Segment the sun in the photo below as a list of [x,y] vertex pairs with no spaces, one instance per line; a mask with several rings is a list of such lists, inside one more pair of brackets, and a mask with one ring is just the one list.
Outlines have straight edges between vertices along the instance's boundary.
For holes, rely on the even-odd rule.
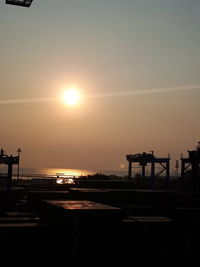
[[63,100],[65,104],[70,105],[75,105],[79,103],[80,99],[80,92],[75,88],[70,88],[66,90],[65,89],[63,96]]

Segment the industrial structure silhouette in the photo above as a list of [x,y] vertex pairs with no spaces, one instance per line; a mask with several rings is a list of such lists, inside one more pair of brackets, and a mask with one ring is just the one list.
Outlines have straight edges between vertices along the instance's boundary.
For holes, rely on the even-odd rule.
[[[73,184],[59,184],[51,182],[42,184],[39,179],[37,184],[22,179],[12,180],[12,166],[19,163],[19,155],[14,157],[6,155],[3,149],[1,149],[0,164],[6,164],[8,168],[7,177],[0,177],[0,182],[7,180],[0,188],[0,232],[2,241],[0,247],[2,266],[10,266],[12,259],[11,255],[16,255],[15,262],[23,266],[27,265],[27,260],[33,259],[34,264],[60,264],[65,258],[71,264],[86,264],[90,266],[99,264],[126,264],[139,261],[142,267],[148,263],[159,267],[162,260],[162,267],[180,263],[189,262],[198,258],[198,246],[196,242],[200,236],[200,204],[199,181],[200,145],[197,149],[189,151],[188,159],[181,158],[184,178],[190,166],[191,184],[186,188],[179,184],[172,186],[169,175],[169,158],[161,159],[156,158],[153,153],[149,154],[143,153],[127,155],[127,159],[130,163],[127,179],[122,178],[117,180],[107,179],[102,175],[99,180],[94,176],[76,178]],[[145,177],[144,170],[147,164],[151,163],[151,182],[156,178],[154,164],[163,164],[163,162],[168,164],[162,168],[167,175],[167,182],[158,187],[151,183],[147,186],[143,184],[136,185],[130,175],[130,167],[131,163],[139,163],[143,170],[142,181]],[[34,258],[32,254],[34,250]]]

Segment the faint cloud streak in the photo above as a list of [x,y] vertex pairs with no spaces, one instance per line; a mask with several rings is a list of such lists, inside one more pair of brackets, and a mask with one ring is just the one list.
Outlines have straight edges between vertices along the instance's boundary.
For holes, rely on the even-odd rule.
[[91,95],[86,96],[86,97],[91,98],[97,98],[114,97],[126,96],[137,95],[142,95],[160,93],[166,93],[171,92],[182,91],[195,90],[200,89],[200,84],[194,84],[196,85],[183,86],[175,87],[161,88],[157,89],[139,90],[132,91],[116,92],[107,93]]
[[[162,93],[177,92],[193,90],[199,90],[200,88],[200,84],[194,84],[196,85],[192,85],[175,87],[162,88],[143,90],[139,90],[115,92],[106,93],[90,95],[85,95],[84,98],[101,98],[118,97],[122,97],[136,95],[142,95],[151,94]],[[14,99],[0,100],[0,105],[17,104],[35,103],[44,102],[52,102],[57,101],[60,99],[58,98],[30,98],[28,99]]]
[[29,99],[12,99],[4,100],[0,100],[0,105],[16,104],[24,104],[29,103],[44,102],[48,102],[55,101],[58,99],[52,98],[31,98]]

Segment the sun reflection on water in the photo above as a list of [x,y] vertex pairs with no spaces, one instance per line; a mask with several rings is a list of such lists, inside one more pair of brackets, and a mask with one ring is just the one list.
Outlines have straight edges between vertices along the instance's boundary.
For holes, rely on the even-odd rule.
[[52,168],[43,168],[42,171],[45,175],[50,176],[53,178],[57,178],[56,183],[59,184],[74,184],[75,182],[74,180],[79,177],[84,176],[88,176],[86,175],[92,174],[92,172],[84,169],[70,169]]
[[75,182],[75,178],[58,178],[56,181],[57,184],[74,184]]
[[91,171],[83,169],[70,169],[54,168],[45,168],[41,171],[47,175],[56,177],[61,178],[77,178],[81,176],[86,176],[94,173],[91,172]]

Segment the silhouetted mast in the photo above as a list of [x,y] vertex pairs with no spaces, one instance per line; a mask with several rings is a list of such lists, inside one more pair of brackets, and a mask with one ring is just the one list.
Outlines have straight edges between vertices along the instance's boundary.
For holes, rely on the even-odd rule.
[[177,178],[179,174],[179,162],[180,161],[176,160],[175,167],[175,171]]

